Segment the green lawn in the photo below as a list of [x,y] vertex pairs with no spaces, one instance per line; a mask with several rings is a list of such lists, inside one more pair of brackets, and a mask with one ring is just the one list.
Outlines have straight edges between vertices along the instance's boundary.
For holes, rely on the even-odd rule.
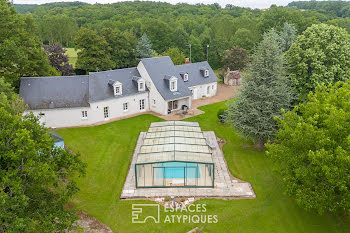
[[69,61],[69,62],[73,67],[74,69],[75,67],[75,65],[77,61],[78,56],[77,54],[78,50],[77,52],[74,48],[64,48],[66,51],[66,53],[64,54],[68,55]]
[[218,124],[216,114],[218,109],[225,107],[225,102],[200,107],[206,113],[186,120],[198,121],[203,130],[214,130],[217,136],[226,139],[227,143],[223,148],[229,168],[233,175],[251,183],[257,195],[257,199],[245,200],[219,200],[211,199],[198,201],[207,205],[207,214],[218,215],[218,224],[190,224],[186,223],[178,224],[161,223],[131,224],[131,203],[153,203],[149,201],[120,201],[119,198],[128,169],[130,160],[140,131],[146,131],[151,121],[160,121],[161,119],[151,115],[143,115],[95,127],[91,127],[57,130],[65,138],[65,142],[72,150],[81,152],[83,159],[88,163],[87,176],[78,180],[81,190],[74,201],[77,208],[84,211],[105,223],[115,232],[186,232],[197,226],[206,232],[309,232],[349,232],[350,221],[328,215],[322,216],[301,210],[292,199],[283,195],[271,168],[271,163],[261,150],[256,149],[248,142],[238,136],[229,126]]

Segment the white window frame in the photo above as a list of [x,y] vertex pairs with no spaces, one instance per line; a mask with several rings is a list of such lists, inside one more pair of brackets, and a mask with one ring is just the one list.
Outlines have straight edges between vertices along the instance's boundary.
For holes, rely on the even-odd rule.
[[153,99],[153,104],[156,105],[156,101],[157,100]]
[[188,74],[186,72],[184,75],[184,81],[187,82],[188,80]]
[[211,95],[210,94],[210,86],[207,86],[207,96]]
[[139,102],[139,110],[141,111],[145,110],[145,99],[140,99]]
[[139,84],[139,91],[145,91],[145,82],[144,81],[140,81]]
[[170,80],[170,89],[172,92],[177,91],[177,80]]
[[204,72],[204,76],[207,77],[209,76],[209,70],[207,68]]
[[118,82],[116,85],[115,83],[113,87],[114,89],[114,94],[115,96],[120,95],[122,95],[122,84]]
[[103,108],[104,118],[105,119],[109,119],[109,108],[110,107],[106,106]]
[[82,112],[81,110],[82,115],[82,119],[88,119],[88,117],[87,110],[83,110]]
[[125,103],[123,103],[123,111],[125,112],[129,110],[129,103],[127,102]]
[[215,90],[215,84],[212,85],[212,90]]

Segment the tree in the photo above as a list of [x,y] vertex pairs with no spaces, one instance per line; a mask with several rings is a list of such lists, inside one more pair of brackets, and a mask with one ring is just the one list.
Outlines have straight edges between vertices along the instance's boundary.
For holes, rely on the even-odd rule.
[[56,70],[60,72],[63,76],[69,76],[74,74],[74,70],[72,66],[72,65],[69,64],[67,55],[65,55],[66,50],[62,48],[62,46],[58,44],[57,45],[45,46],[44,44],[44,48],[48,55],[49,61],[50,61],[50,65],[56,68]]
[[77,50],[79,49],[78,55],[78,59],[76,65],[77,68],[87,71],[108,70],[114,67],[114,65],[110,53],[110,48],[104,37],[97,34],[97,32],[91,29],[83,28],[77,34],[75,41]]
[[153,52],[152,48],[152,44],[150,40],[148,38],[146,33],[145,32],[139,40],[136,49],[136,55],[138,59],[147,58],[153,57],[152,56]]
[[241,70],[245,69],[248,63],[248,52],[244,49],[238,46],[233,46],[230,50],[226,50],[224,51],[224,55],[222,60],[225,66],[225,68],[229,67],[231,71],[232,70]]
[[136,36],[132,33],[127,31],[121,32],[108,28],[104,28],[101,32],[101,34],[104,38],[108,44],[110,48],[111,58],[113,60],[114,64],[113,68],[116,69],[131,67],[136,65],[136,51],[135,49],[137,44],[137,40]]
[[226,121],[230,123],[244,136],[255,141],[257,147],[263,147],[266,140],[273,140],[275,136],[275,132],[277,128],[277,124],[273,117],[281,116],[281,109],[290,109],[293,96],[288,79],[285,74],[285,62],[283,54],[278,42],[278,34],[273,30],[264,35],[253,56],[250,66],[248,75],[243,82],[242,90],[235,99],[228,104],[229,108],[227,111]]
[[63,14],[58,15],[54,15],[48,14],[50,15],[46,15],[38,20],[39,30],[39,34],[42,41],[50,43],[48,45],[60,44],[68,46],[69,42],[73,42],[75,35],[78,30],[78,26],[74,18],[69,17]]
[[278,122],[279,128],[275,142],[267,145],[268,150],[267,154],[274,160],[282,177],[286,193],[294,197],[299,205],[308,210],[316,210],[320,213],[327,211],[342,211],[349,215],[350,211],[350,197],[349,193],[350,187],[350,136],[350,116],[349,112],[350,106],[350,82],[349,80],[343,85],[339,82],[332,86],[328,87],[324,85],[317,87],[315,93],[308,94],[308,102],[302,103],[291,111],[284,113],[282,117],[278,118]]
[[288,51],[293,42],[297,39],[296,38],[297,31],[293,24],[290,24],[286,22],[283,26],[283,31],[280,32],[280,40],[282,51],[284,52]]
[[233,42],[234,45],[241,47],[247,50],[252,50],[255,44],[256,40],[254,40],[255,37],[253,32],[251,30],[244,28],[240,28],[235,32]]
[[[8,86],[4,86],[0,78],[0,90],[8,89],[5,92],[0,94],[0,155],[0,232],[63,232],[73,228],[72,224],[77,218],[75,211],[65,208],[69,200],[78,190],[76,183],[71,178],[77,175],[84,174],[85,168],[85,164],[81,162],[79,154],[73,153],[66,149],[65,150],[54,147],[53,139],[49,135],[47,128],[40,125],[37,118],[32,113],[22,116],[24,108],[22,100],[14,93],[10,94],[11,90]],[[6,97],[5,93],[10,95]]]
[[177,48],[170,48],[164,52],[163,55],[164,56],[169,56],[175,65],[179,65],[184,64],[185,60],[185,55]]
[[49,61],[42,47],[40,40],[34,34],[35,29],[32,17],[29,15],[18,15],[14,8],[10,4],[7,0],[0,0],[0,77],[4,77],[7,83],[8,82],[18,90],[20,83],[20,77],[47,76],[54,75],[58,75],[58,73],[49,63]]
[[309,92],[314,90],[318,85],[323,83],[327,85],[339,81],[343,81],[350,77],[350,59],[349,55],[350,47],[350,36],[345,30],[331,25],[321,24],[310,26],[301,36],[298,36],[296,41],[291,47],[287,53],[287,57],[290,68],[289,69],[290,74],[300,101],[305,100]]

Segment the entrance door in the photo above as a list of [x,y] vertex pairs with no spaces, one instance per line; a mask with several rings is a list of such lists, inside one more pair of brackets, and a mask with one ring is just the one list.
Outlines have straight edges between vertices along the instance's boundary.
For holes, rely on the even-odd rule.
[[192,91],[193,95],[193,99],[197,99],[198,98],[197,94],[198,96],[198,92],[197,88],[194,88]]
[[178,101],[176,100],[174,101],[169,101],[168,104],[168,109],[173,110],[177,109],[178,107]]

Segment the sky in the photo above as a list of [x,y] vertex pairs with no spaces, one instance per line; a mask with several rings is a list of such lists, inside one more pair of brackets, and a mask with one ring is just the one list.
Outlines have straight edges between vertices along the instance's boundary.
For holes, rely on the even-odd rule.
[[[293,1],[294,0],[159,0],[162,2],[168,2],[174,4],[183,2],[191,4],[202,3],[207,4],[218,3],[223,7],[227,4],[231,4],[237,6],[244,7],[259,8],[261,9],[268,8],[273,4],[280,5],[284,6]],[[52,2],[71,2],[76,0],[14,0],[12,1],[16,4],[40,4]],[[91,3],[93,4],[97,2],[102,4],[107,3],[120,2],[124,0],[81,0],[79,1]]]

